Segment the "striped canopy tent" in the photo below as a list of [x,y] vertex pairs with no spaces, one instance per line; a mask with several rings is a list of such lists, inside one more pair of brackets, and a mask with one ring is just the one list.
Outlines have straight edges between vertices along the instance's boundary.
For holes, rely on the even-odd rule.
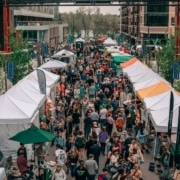
[[120,64],[121,69],[122,68],[125,68],[132,65],[139,60],[137,58],[133,58],[128,61]]
[[136,94],[141,101],[144,101],[144,98],[155,96],[161,94],[170,90],[171,89],[173,88],[169,85],[168,85],[164,82],[160,82],[158,83],[153,85],[146,88],[141,89],[137,91],[136,90]]

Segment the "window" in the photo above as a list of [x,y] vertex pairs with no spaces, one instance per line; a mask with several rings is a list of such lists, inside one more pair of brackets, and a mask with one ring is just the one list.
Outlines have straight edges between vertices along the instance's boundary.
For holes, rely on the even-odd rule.
[[171,26],[175,26],[175,17],[171,17]]

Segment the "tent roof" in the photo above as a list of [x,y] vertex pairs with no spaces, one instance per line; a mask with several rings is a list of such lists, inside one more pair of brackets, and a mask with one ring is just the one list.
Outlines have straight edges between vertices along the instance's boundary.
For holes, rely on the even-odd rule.
[[143,65],[140,61],[136,61],[136,62],[132,64],[132,65],[122,69],[124,73],[127,73],[129,77],[129,73],[132,72],[137,71],[137,72],[141,70],[141,68],[147,67]]
[[[38,110],[38,106],[33,104],[26,103],[22,101],[16,99],[6,94],[5,94],[1,96],[0,97],[0,101],[2,105],[1,107],[0,114],[0,124],[17,124],[30,123],[32,119]],[[21,93],[20,91],[19,93]]]
[[[44,102],[46,98],[44,94],[41,94],[39,88],[37,84],[32,84],[34,83],[28,80],[23,80],[25,81],[21,81],[14,86],[5,93],[10,96],[15,98],[16,99],[20,100],[26,103],[38,105],[40,107]],[[51,89],[47,88],[48,93],[51,91],[49,90]]]
[[122,68],[125,68],[132,65],[139,60],[136,59],[138,58],[132,58],[132,59],[126,62],[120,64],[121,69]]
[[161,94],[170,90],[171,88],[172,87],[163,82],[160,82],[156,84],[148,87],[146,88],[141,89],[137,91],[136,92],[137,95],[140,100],[142,101],[145,99],[143,98],[155,96],[156,95]]
[[[157,132],[167,132],[168,130],[169,113],[169,107],[167,108],[154,111],[150,111],[150,117],[154,127]],[[177,132],[178,120],[179,109],[180,103],[179,105],[174,107],[173,114],[172,127],[172,131],[173,133]]]
[[102,43],[105,45],[117,45],[117,42],[110,38],[108,38]]
[[[46,79],[46,86],[51,88],[52,87],[53,87],[55,83],[59,80],[60,76],[58,75],[56,75],[43,69],[40,69],[45,73]],[[26,79],[27,79],[33,82],[38,85],[38,79],[36,70],[34,71],[27,76]]]
[[85,40],[81,38],[79,38],[74,41],[76,42],[85,42]]
[[[132,80],[133,80],[134,77],[134,82],[136,82],[136,78],[138,79],[143,76],[142,75],[142,74],[144,75],[150,71],[150,69],[146,66],[143,64],[139,62],[139,64],[137,61],[137,64],[136,62],[132,68],[128,67],[130,68],[125,68],[124,67],[123,72],[126,71],[127,74],[131,81]],[[135,65],[136,63],[136,67]],[[136,75],[137,77],[135,77]]]
[[[144,98],[145,106],[146,104],[146,109],[153,111],[162,109],[169,108],[170,100],[170,98],[171,90],[168,91],[163,93],[156,96]],[[180,95],[179,95],[173,90],[172,90],[174,98],[174,105],[179,105],[180,103]]]
[[57,68],[57,69],[60,68],[65,68],[67,65],[68,64],[61,61],[55,60],[51,60],[47,62],[40,66],[40,68],[46,69]]
[[[34,81],[27,79],[24,80],[24,79],[18,83],[19,87],[20,85],[21,87],[22,88],[28,92],[29,91],[30,91],[37,94],[41,94],[38,83]],[[50,94],[50,87],[46,87],[46,93],[47,95]]]
[[69,57],[74,56],[74,53],[65,49],[62,50],[53,55],[52,58],[66,57]]
[[156,84],[163,81],[164,82],[170,85],[170,83],[169,83],[157,74],[155,74],[154,78],[153,76],[150,78],[148,80],[146,76],[144,80],[144,77],[141,82],[137,82],[133,84],[133,86],[135,90],[136,91],[140,89],[142,89]]

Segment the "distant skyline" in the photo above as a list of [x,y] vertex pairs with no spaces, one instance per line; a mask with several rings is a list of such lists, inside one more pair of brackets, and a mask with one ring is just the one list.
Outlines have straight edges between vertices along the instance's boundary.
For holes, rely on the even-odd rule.
[[[100,8],[102,14],[106,14],[119,15],[119,9],[118,11],[119,7],[117,6],[96,6]],[[80,7],[76,6],[60,6],[59,8],[59,12],[61,13],[65,13],[74,12]],[[94,6],[87,6],[91,8]]]

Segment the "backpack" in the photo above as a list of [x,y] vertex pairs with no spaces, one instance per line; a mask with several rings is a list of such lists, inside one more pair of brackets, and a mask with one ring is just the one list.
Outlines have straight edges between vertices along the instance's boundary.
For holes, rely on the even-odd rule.
[[106,180],[107,179],[103,174],[99,174],[101,175],[98,175],[98,180]]
[[76,139],[76,143],[75,143],[78,149],[79,148],[83,148],[85,144],[85,138],[83,137],[77,137]]

